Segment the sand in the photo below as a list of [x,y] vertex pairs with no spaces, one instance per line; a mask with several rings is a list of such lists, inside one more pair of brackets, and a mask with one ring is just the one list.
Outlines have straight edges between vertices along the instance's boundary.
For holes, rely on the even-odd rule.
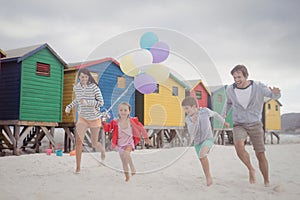
[[125,200],[140,199],[219,199],[226,200],[241,199],[248,200],[252,199],[289,200],[300,199],[300,175],[299,171],[300,161],[299,157],[300,151],[300,143],[291,144],[282,139],[283,144],[266,144],[266,154],[269,161],[270,177],[271,183],[270,187],[265,187],[258,168],[258,164],[251,146],[247,144],[246,148],[250,154],[252,162],[256,169],[257,184],[249,184],[248,179],[248,172],[235,153],[234,147],[230,145],[226,146],[215,145],[209,155],[211,171],[214,182],[212,186],[207,187],[201,166],[192,147],[180,147],[160,149],[151,149],[137,150],[132,153],[132,158],[135,164],[137,174],[131,178],[129,182],[124,182],[124,175],[121,171],[121,162],[117,152],[107,152],[104,166],[100,160],[100,152],[87,152],[83,153],[81,174],[74,174],[75,162],[75,157],[65,153],[61,156],[56,156],[53,152],[50,156],[45,153],[0,157],[0,199],[10,200],[17,199],[45,199],[83,199],[87,200],[100,199],[121,199]]

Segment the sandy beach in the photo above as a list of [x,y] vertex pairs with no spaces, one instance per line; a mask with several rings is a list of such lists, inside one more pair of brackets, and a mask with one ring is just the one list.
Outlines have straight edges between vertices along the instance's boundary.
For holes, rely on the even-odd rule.
[[205,180],[200,163],[192,147],[182,147],[159,149],[136,150],[132,155],[137,171],[136,175],[131,178],[129,182],[124,182],[124,176],[121,172],[121,162],[117,152],[107,152],[103,166],[100,160],[100,152],[84,152],[82,162],[82,170],[80,174],[74,174],[75,157],[68,154],[57,156],[53,153],[49,156],[45,153],[0,157],[0,199],[10,200],[27,199],[50,199],[118,199],[129,200],[136,199],[220,199],[226,200],[241,199],[248,200],[252,199],[293,200],[300,199],[300,175],[299,171],[300,162],[299,158],[300,150],[300,143],[292,144],[286,140],[282,140],[282,144],[266,145],[266,152],[269,162],[271,186],[265,187],[251,146],[247,145],[247,149],[250,153],[256,170],[257,183],[252,185],[248,181],[248,172],[236,155],[232,145],[227,146],[215,145],[209,155],[211,170],[214,181],[213,185],[208,188],[205,184]]

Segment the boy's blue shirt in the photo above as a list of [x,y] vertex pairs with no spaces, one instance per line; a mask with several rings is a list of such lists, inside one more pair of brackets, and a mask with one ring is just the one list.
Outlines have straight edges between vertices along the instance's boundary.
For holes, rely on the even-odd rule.
[[213,139],[213,135],[210,118],[212,117],[216,117],[223,125],[225,121],[223,117],[216,112],[211,110],[208,108],[199,108],[198,113],[198,119],[196,123],[194,123],[189,115],[186,116],[186,122],[189,134],[194,141],[194,144],[200,144],[204,141],[208,139]]

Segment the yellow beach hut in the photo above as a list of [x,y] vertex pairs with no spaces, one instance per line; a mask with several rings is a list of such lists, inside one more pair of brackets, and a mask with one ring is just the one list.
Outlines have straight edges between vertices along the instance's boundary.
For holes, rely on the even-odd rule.
[[[154,146],[157,141],[157,147],[161,147],[165,141],[171,142],[173,138],[177,136],[180,137],[179,131],[184,129],[185,123],[185,115],[181,105],[182,100],[185,98],[185,94],[187,87],[184,83],[174,76],[175,75],[170,74],[169,78],[163,82],[159,83],[157,86],[157,90],[150,94],[143,94],[137,91],[136,92],[136,99],[135,103],[136,111],[136,115],[139,119],[144,125],[148,132],[149,138],[153,137]],[[155,140],[155,136],[159,136],[157,140]]]
[[273,135],[277,138],[277,142],[278,144],[280,139],[278,133],[281,129],[281,122],[280,107],[283,105],[277,100],[267,98],[265,101],[262,116],[262,121],[264,126],[265,134],[268,135],[268,133],[271,137],[271,144],[273,144]]
[[283,105],[277,100],[272,99],[268,99],[265,101],[263,113],[263,117],[264,129],[267,131],[274,130],[279,131],[277,130],[281,130],[281,122],[280,107]]

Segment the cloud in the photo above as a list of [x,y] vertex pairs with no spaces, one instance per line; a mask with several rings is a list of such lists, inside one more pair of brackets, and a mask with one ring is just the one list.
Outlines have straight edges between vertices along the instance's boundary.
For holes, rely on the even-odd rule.
[[0,11],[0,48],[4,50],[48,42],[67,62],[74,62],[86,60],[98,46],[121,33],[143,27],[159,27],[180,32],[200,45],[214,64],[224,84],[232,83],[232,78],[229,72],[236,64],[244,64],[249,67],[250,77],[282,88],[283,92],[288,92],[289,99],[283,98],[283,105],[295,105],[292,110],[300,113],[300,104],[295,103],[297,88],[290,89],[289,83],[298,86],[300,85],[298,78],[300,62],[298,58],[300,46],[300,14],[298,10],[300,2],[296,0],[276,1],[271,0],[259,1],[248,0],[244,1],[232,0],[227,1],[205,0],[177,1],[163,0],[158,2],[142,1],[137,0],[129,1],[103,1],[99,0],[75,1],[67,0],[61,1],[57,0],[47,1],[31,0],[23,1],[11,0],[1,4]]

